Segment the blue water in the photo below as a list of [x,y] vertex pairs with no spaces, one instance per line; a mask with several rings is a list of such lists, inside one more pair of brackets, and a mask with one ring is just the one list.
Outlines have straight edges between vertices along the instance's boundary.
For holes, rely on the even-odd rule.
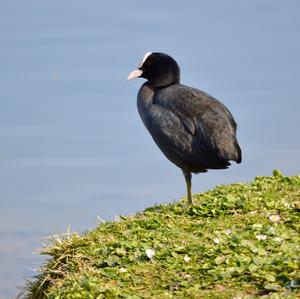
[[143,126],[136,109],[136,95],[142,80],[126,81],[127,74],[136,67],[146,51],[161,51],[171,55],[180,63],[183,83],[203,89],[221,100],[232,112],[239,126],[238,136],[243,152],[243,163],[221,171],[214,171],[193,177],[193,192],[202,192],[218,184],[250,181],[255,175],[269,175],[275,167],[288,175],[299,174],[300,162],[299,114],[300,108],[299,92],[300,80],[300,4],[298,0],[283,2],[278,0],[220,1],[92,1],[12,1],[0,2],[0,263],[0,298],[11,298],[18,293],[17,287],[24,285],[24,279],[34,275],[43,258],[34,254],[41,246],[43,237],[70,230],[83,231],[98,224],[97,216],[106,219],[114,219],[115,215],[133,213],[153,204],[172,202],[185,194],[185,183],[179,169],[169,163],[159,151]]

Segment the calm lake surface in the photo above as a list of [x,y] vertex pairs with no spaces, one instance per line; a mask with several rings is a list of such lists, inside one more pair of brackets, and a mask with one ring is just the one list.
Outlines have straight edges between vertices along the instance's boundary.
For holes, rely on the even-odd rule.
[[300,162],[300,100],[299,96],[300,76],[300,4],[299,0],[282,2],[278,0],[224,1],[130,1],[19,1],[11,0],[0,3],[0,268],[0,298],[12,298],[18,293],[18,286],[24,285],[24,279],[32,277],[43,259],[35,254],[41,246],[43,237],[68,231],[83,231],[98,225],[97,215],[104,219],[113,219],[116,215],[134,213],[154,204],[173,202],[185,194],[185,183],[180,171],[162,155],[143,126],[136,109],[136,94],[143,80],[126,81],[127,74],[134,69],[147,50],[165,52],[173,56],[181,66],[182,82],[206,91],[221,100],[232,112],[239,126],[238,136],[243,152],[243,164],[233,166],[228,170],[214,171],[193,177],[193,192],[201,192],[219,184],[250,181],[255,175],[270,175],[275,168],[288,175],[299,174]]

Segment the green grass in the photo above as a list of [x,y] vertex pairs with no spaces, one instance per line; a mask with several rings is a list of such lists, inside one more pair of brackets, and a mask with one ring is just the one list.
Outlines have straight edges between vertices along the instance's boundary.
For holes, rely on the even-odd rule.
[[27,285],[27,298],[71,299],[118,298],[256,298],[299,298],[300,276],[299,264],[300,256],[299,212],[300,208],[300,176],[287,177],[275,170],[272,177],[257,177],[249,184],[235,184],[217,187],[205,193],[194,195],[195,205],[186,209],[186,199],[174,204],[155,206],[133,216],[121,217],[121,221],[103,223],[93,230],[82,235],[73,234],[63,238],[54,237],[50,244],[43,248],[43,253],[50,257],[41,270],[41,274],[32,282]]

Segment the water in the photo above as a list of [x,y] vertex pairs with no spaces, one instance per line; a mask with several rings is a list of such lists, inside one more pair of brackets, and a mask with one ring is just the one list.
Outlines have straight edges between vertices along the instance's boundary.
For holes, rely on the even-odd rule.
[[17,286],[22,286],[25,278],[33,276],[42,259],[32,253],[41,248],[42,237],[66,231],[70,225],[71,230],[83,231],[98,224],[97,215],[105,219],[113,219],[115,215],[133,213],[156,203],[171,202],[185,195],[185,183],[180,171],[163,157],[144,128],[136,110],[136,93],[143,80],[126,82],[125,78],[147,51],[162,51],[170,54],[180,63],[183,83],[205,90],[224,102],[234,115],[239,125],[238,136],[243,152],[243,163],[225,171],[214,171],[193,177],[193,192],[204,191],[218,184],[241,181],[247,182],[257,175],[269,175],[275,167],[290,175],[299,173],[300,157],[299,119],[300,47],[299,1],[230,1],[223,2],[180,1],[91,1],[87,3],[76,1],[29,1],[9,1],[0,3],[0,137],[0,298],[11,298],[17,294]]

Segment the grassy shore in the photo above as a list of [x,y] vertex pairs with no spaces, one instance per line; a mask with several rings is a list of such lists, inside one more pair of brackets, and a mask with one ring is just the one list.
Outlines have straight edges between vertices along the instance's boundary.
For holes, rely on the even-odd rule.
[[103,223],[96,228],[81,235],[73,234],[66,237],[54,237],[50,244],[43,248],[43,253],[50,257],[41,270],[41,274],[32,282],[27,285],[27,298],[71,299],[120,298],[264,298],[300,298],[300,272],[299,268],[300,256],[300,176],[287,177],[275,170],[272,177],[257,177],[249,184],[235,184],[217,187],[205,193],[194,195],[195,206],[187,208],[185,198],[175,204],[155,206],[133,216],[121,217],[120,221]]

